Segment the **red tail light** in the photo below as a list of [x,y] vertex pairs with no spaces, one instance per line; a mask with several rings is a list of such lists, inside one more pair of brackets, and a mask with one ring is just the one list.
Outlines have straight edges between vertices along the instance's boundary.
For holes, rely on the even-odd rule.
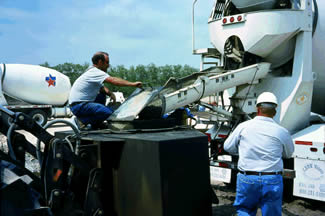
[[304,141],[295,141],[295,144],[298,145],[313,145],[313,143],[312,142]]
[[219,167],[228,168],[229,168],[228,164],[220,162],[219,163]]
[[223,25],[228,25],[232,24],[241,23],[246,21],[246,17],[245,14],[239,14],[241,15],[236,15],[229,17],[223,17],[222,21]]
[[316,148],[310,148],[310,151],[313,152],[317,152],[319,150]]
[[224,18],[223,20],[223,24],[226,24],[227,22],[227,18]]

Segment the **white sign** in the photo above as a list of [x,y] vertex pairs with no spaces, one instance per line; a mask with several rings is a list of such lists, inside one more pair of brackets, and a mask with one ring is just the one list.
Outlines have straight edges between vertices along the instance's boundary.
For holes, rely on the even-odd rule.
[[296,177],[294,180],[294,194],[295,196],[307,198],[316,200],[325,201],[325,161],[311,160],[309,159],[295,158],[294,161],[296,173]]
[[230,183],[231,181],[231,169],[216,167],[210,166],[210,171],[211,185],[216,184],[221,181],[221,182]]

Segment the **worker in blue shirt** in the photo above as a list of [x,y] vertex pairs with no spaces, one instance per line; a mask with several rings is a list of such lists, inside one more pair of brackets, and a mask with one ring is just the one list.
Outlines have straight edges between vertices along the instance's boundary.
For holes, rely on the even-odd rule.
[[253,119],[239,124],[226,140],[224,144],[224,149],[231,154],[239,154],[238,167],[236,197],[234,204],[237,210],[238,216],[249,215],[256,215],[257,210],[260,206],[263,216],[276,216],[282,214],[282,204],[283,182],[282,176],[283,166],[283,162],[282,157],[289,158],[292,154],[294,150],[294,145],[291,136],[287,130],[276,123],[273,119],[276,113],[276,108],[278,104],[276,96],[270,92],[263,92],[257,99],[257,116]]

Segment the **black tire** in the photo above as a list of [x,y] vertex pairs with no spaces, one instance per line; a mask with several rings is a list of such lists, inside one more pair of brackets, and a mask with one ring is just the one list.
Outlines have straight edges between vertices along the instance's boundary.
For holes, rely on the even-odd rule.
[[36,109],[36,110],[31,111],[28,115],[36,121],[36,122],[42,126],[44,126],[47,122],[48,118],[48,114],[44,111],[40,109]]

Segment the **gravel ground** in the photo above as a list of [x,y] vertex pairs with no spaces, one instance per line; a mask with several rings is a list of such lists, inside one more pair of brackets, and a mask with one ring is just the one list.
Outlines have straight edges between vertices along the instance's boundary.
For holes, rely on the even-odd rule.
[[3,152],[7,152],[6,137],[0,133],[0,150],[5,151]]

